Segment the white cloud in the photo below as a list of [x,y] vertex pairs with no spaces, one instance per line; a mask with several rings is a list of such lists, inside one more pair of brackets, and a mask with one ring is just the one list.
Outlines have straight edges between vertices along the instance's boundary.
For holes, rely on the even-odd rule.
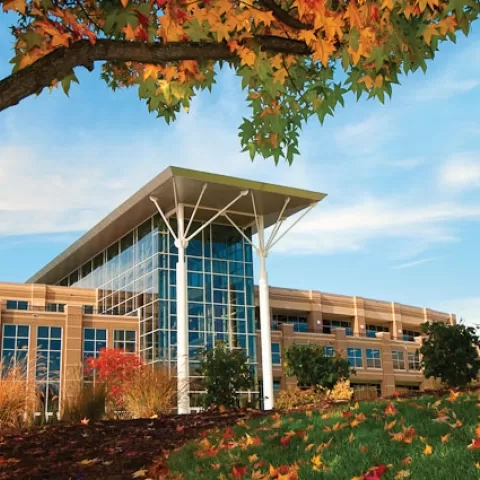
[[467,325],[471,325],[480,324],[480,297],[468,297],[449,300],[440,304],[439,306],[439,310],[451,312],[456,315],[457,321],[458,323],[462,317]]
[[385,114],[381,113],[375,113],[364,120],[357,122],[348,124],[336,130],[334,137],[338,150],[347,155],[356,157],[370,155],[378,151],[397,133],[391,118]]
[[414,267],[422,264],[427,263],[434,261],[438,257],[433,257],[429,258],[426,258],[414,261],[409,262],[394,266],[393,269],[402,269]]
[[479,74],[480,70],[477,59],[480,55],[480,42],[475,42],[463,51],[455,51],[445,68],[440,74],[436,74],[434,67],[430,66],[426,76],[423,82],[411,92],[412,101],[429,101],[444,100],[456,95],[466,93],[477,88],[480,84]]
[[395,238],[402,239],[406,242],[414,241],[417,245],[422,244],[425,249],[434,244],[457,241],[454,231],[455,222],[467,219],[472,220],[480,220],[480,204],[472,206],[453,204],[432,203],[422,207],[410,201],[398,199],[388,201],[371,197],[362,199],[352,199],[352,203],[341,205],[330,205],[327,201],[319,203],[313,215],[306,218],[296,226],[285,240],[278,243],[278,248],[285,252],[330,254],[336,252],[365,249],[372,240]]
[[450,156],[440,167],[438,175],[438,181],[440,186],[455,190],[465,190],[477,188],[480,188],[480,154],[471,154],[465,153]]

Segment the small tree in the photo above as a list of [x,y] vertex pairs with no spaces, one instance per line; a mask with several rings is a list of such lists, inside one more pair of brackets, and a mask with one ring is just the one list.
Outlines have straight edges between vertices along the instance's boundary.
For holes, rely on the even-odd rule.
[[96,382],[105,385],[108,400],[114,409],[123,408],[124,396],[125,389],[132,379],[138,369],[143,363],[141,358],[133,353],[128,353],[118,348],[108,349],[101,349],[97,358],[89,356],[86,360],[85,374],[94,376]]
[[237,391],[246,390],[252,388],[254,383],[254,379],[253,370],[244,351],[239,349],[230,350],[224,342],[218,342],[214,349],[205,349],[200,354],[200,359],[199,374],[205,377],[204,384],[206,391],[203,401],[204,407],[218,407],[233,408],[238,406]]
[[290,376],[296,376],[299,387],[315,387],[320,386],[332,389],[337,382],[342,379],[348,379],[353,371],[347,360],[338,356],[333,357],[329,357],[325,355],[323,347],[315,345],[294,345],[285,351],[286,362],[286,373]]
[[421,331],[428,337],[423,339],[420,351],[422,357],[421,364],[424,369],[425,378],[435,377],[440,379],[447,387],[463,387],[476,378],[480,369],[480,359],[476,348],[479,344],[479,339],[473,327],[468,327],[462,324],[446,325],[440,322],[428,323],[421,324]]

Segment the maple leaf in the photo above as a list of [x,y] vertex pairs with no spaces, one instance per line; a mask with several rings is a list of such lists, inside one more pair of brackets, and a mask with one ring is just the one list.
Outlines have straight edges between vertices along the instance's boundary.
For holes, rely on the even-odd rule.
[[396,415],[397,413],[398,412],[393,403],[389,402],[386,407],[384,411],[385,415]]
[[13,10],[17,11],[22,14],[25,14],[26,6],[26,1],[24,0],[4,0],[3,3],[3,11],[5,12],[11,10]]
[[311,460],[313,470],[315,471],[319,471],[323,464],[322,460],[320,455],[314,455]]
[[331,55],[336,49],[335,45],[330,41],[325,40],[319,39],[315,42],[314,46],[314,52],[312,58],[315,61],[319,61],[327,68],[329,61]]
[[471,443],[467,447],[469,450],[480,449],[480,439],[473,439]]
[[412,462],[412,458],[410,456],[408,457],[407,457],[400,462],[403,464],[410,464]]
[[139,478],[146,477],[147,471],[146,469],[140,469],[132,474],[132,478]]
[[247,474],[248,472],[248,466],[235,465],[232,470],[232,473],[235,478],[241,478]]
[[441,436],[441,443],[446,443],[448,440],[450,436],[449,432],[448,434]]
[[288,447],[290,443],[292,437],[288,436],[282,436],[280,440],[280,444],[284,447]]
[[410,472],[407,470],[399,470],[401,471],[397,472],[394,478],[394,480],[401,480],[406,478],[410,476]]
[[423,455],[431,455],[433,452],[432,446],[428,444],[426,444],[425,448],[422,452]]

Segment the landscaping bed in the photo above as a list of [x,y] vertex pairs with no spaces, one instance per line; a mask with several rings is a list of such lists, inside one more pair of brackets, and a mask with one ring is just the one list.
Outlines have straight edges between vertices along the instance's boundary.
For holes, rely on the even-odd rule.
[[151,470],[157,479],[164,474],[165,454],[189,440],[199,436],[209,429],[216,427],[222,428],[234,424],[240,420],[252,418],[265,414],[255,411],[238,411],[225,413],[206,413],[184,416],[166,416],[150,419],[102,421],[88,424],[62,425],[50,425],[43,427],[36,427],[0,436],[0,479],[32,480],[55,479],[87,480],[94,479],[126,479],[138,474],[137,478],[148,478],[146,470]]

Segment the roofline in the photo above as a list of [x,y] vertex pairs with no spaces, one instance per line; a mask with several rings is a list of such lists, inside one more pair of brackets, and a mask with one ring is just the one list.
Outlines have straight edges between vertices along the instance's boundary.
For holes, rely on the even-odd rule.
[[71,255],[75,253],[98,234],[107,228],[130,209],[169,179],[177,176],[210,183],[216,183],[233,187],[301,198],[316,203],[325,198],[327,194],[290,187],[240,178],[173,166],[169,166],[146,184],[86,232],[78,239],[28,279],[25,283],[36,283]]

